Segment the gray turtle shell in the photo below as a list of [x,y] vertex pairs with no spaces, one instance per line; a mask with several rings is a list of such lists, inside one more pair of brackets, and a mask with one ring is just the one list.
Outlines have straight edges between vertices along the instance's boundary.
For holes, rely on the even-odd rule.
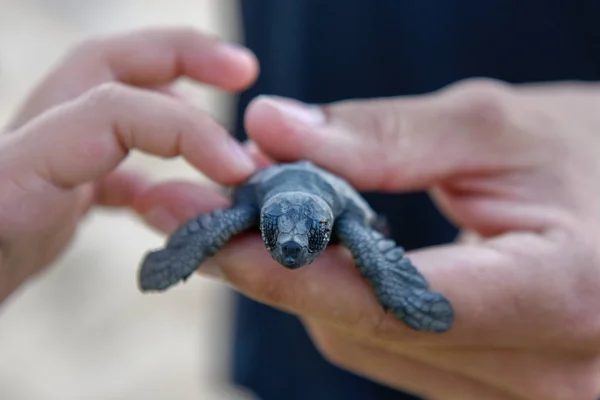
[[[248,180],[247,184],[267,185],[269,181],[281,173],[293,171],[303,171],[315,173],[333,188],[341,207],[340,212],[348,208],[348,202],[351,202],[353,206],[364,214],[366,225],[371,225],[375,220],[377,215],[364,198],[345,180],[317,166],[313,163],[309,161],[300,161],[298,162],[272,165],[261,170],[256,173]],[[298,186],[302,188],[302,183],[298,181]],[[289,174],[292,180],[294,175]]]

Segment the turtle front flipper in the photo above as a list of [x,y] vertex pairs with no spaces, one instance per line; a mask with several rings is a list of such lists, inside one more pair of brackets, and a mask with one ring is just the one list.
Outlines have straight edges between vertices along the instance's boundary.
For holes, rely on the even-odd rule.
[[449,330],[453,325],[454,313],[450,302],[442,295],[429,289],[429,285],[425,278],[404,255],[404,249],[391,240],[385,238],[376,230],[364,224],[362,220],[351,213],[347,213],[338,218],[334,227],[335,232],[342,244],[350,250],[361,275],[369,281],[379,301],[386,310],[390,310],[398,318],[415,330],[439,333]]
[[206,259],[212,256],[230,239],[235,235],[253,227],[258,223],[259,208],[248,205],[237,205],[227,209],[217,210],[209,214],[203,214],[191,220],[174,232],[167,242],[165,248],[148,253],[142,262],[138,277],[140,290],[145,291],[161,291],[181,281],[185,281]]

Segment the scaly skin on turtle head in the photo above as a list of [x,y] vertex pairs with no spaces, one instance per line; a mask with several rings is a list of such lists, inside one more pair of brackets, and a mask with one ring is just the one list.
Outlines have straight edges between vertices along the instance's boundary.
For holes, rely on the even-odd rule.
[[266,201],[262,208],[260,220],[260,228],[263,240],[271,256],[283,266],[290,269],[295,269],[311,263],[324,251],[330,239],[334,218],[333,210],[325,201],[317,196],[300,192],[284,192],[276,195]]

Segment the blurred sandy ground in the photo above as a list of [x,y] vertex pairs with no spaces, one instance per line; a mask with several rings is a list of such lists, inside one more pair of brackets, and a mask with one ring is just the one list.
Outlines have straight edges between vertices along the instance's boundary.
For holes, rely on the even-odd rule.
[[[0,308],[0,400],[109,399],[242,399],[251,397],[229,386],[226,375],[229,346],[229,294],[222,285],[200,278],[192,279],[185,285],[162,295],[144,296],[137,291],[134,275],[144,251],[162,244],[163,238],[126,213],[95,211],[84,223],[74,244],[54,268],[19,292]],[[192,25],[229,38],[238,39],[236,0],[109,0],[101,1],[63,0],[0,0],[0,125],[4,123],[33,85],[71,45],[90,35],[103,34],[152,25]],[[135,154],[127,161],[126,166],[144,170],[159,179],[171,177],[203,179],[181,160],[164,161]],[[230,98],[205,87],[185,88],[204,107],[222,121],[229,121]]]

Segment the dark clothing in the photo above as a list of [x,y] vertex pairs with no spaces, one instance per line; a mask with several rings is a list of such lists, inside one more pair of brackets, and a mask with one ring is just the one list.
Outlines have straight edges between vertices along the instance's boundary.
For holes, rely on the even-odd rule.
[[[426,93],[467,77],[487,76],[515,83],[572,79],[595,80],[600,77],[600,2],[579,0],[568,1],[548,0],[458,0],[454,1],[352,0],[241,0],[246,45],[256,53],[261,64],[261,74],[255,86],[240,95],[236,135],[243,140],[242,114],[249,101],[258,94],[275,94],[317,103],[348,99]],[[263,400],[347,400],[416,399],[381,386],[330,365],[317,352],[297,318],[237,295],[233,377],[235,382],[251,389]],[[408,249],[448,242],[456,236],[456,230],[437,211],[426,194],[385,195],[371,193],[366,196],[374,208],[390,219],[394,239]]]

